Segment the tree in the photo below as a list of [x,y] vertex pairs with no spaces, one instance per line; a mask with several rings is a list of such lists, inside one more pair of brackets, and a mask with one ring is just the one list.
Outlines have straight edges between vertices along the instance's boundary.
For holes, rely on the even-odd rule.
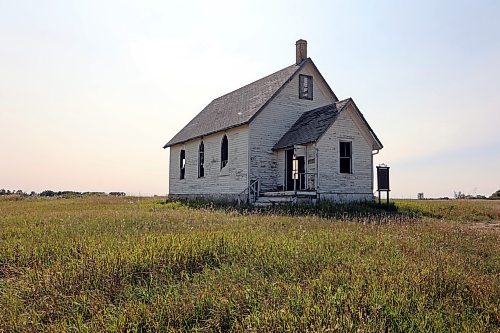
[[492,199],[500,199],[500,190],[498,190],[492,194],[489,198]]

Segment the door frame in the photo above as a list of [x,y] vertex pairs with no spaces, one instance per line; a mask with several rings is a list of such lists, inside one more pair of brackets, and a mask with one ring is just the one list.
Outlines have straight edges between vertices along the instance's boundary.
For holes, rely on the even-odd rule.
[[285,150],[285,164],[284,185],[284,191],[288,191],[293,190],[293,162],[294,148],[290,148]]
[[[306,174],[307,162],[307,156],[295,156],[295,148],[285,149],[285,166],[284,189],[285,191],[304,190],[307,188],[306,180],[307,180]],[[294,178],[294,170],[293,166],[295,161],[297,161],[297,171],[299,174],[295,180]],[[301,182],[302,184],[302,188],[300,188]]]

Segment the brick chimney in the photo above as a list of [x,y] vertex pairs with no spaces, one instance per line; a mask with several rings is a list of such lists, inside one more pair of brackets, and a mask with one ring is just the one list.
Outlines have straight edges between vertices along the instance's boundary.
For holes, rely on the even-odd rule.
[[303,60],[307,59],[307,41],[302,39],[300,39],[296,41],[296,64],[299,65]]

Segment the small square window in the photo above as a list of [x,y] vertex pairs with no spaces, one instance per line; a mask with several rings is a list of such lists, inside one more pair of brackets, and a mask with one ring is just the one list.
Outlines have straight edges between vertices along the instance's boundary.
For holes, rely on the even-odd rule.
[[300,74],[299,77],[299,98],[301,99],[305,99],[312,100],[313,98],[313,77],[308,75],[304,75]]

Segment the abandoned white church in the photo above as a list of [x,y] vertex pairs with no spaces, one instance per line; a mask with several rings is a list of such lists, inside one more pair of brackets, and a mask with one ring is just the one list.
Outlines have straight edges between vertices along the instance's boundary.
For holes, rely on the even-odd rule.
[[373,200],[373,157],[383,146],[352,99],[339,100],[311,59],[307,57],[307,42],[299,39],[296,43],[296,60],[294,64],[247,85],[215,99],[170,140],[163,148],[170,148],[169,197],[189,199],[204,198],[240,201],[264,205],[277,202],[315,202],[319,200],[350,201]]

